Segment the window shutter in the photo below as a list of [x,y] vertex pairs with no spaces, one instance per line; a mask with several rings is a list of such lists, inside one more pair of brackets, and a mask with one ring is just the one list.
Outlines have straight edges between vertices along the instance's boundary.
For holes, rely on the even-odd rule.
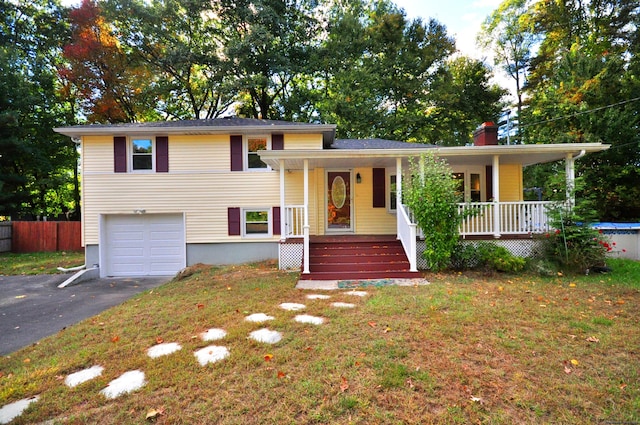
[[493,167],[491,166],[486,166],[485,171],[486,194],[486,201],[488,202],[492,200],[493,198]]
[[243,171],[243,163],[242,140],[242,135],[231,135],[230,138],[231,164],[231,171]]
[[281,215],[280,217],[281,210],[279,206],[272,208],[272,227],[273,235],[281,235]]
[[385,182],[385,168],[373,168],[373,208],[384,208],[386,203]]
[[282,134],[273,134],[272,136],[271,145],[271,149],[274,150],[283,150],[284,148],[284,135]]
[[161,172],[165,173],[168,172],[168,136],[160,136],[156,138],[156,147],[155,145],[156,153],[156,172]]
[[114,172],[119,173],[123,173],[127,172],[127,142],[126,137],[119,137],[114,137]]
[[241,233],[241,214],[240,208],[236,207],[228,207],[228,236],[239,236]]

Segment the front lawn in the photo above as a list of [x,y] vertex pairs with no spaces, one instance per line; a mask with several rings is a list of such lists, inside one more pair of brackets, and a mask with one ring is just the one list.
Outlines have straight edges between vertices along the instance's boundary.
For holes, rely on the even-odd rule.
[[0,275],[27,275],[60,273],[56,267],[61,267],[68,268],[84,264],[84,251],[64,251],[62,252],[15,253],[0,253]]
[[[426,275],[431,284],[422,286],[365,288],[368,294],[362,298],[343,291],[304,291],[293,288],[299,275],[276,271],[271,263],[219,268],[199,267],[192,276],[170,282],[10,356],[0,358],[0,407],[25,397],[41,395],[15,423],[116,423],[227,424],[282,423],[353,424],[461,424],[478,423],[559,424],[640,423],[640,264],[634,261],[612,260],[613,274],[570,278],[468,274]],[[199,366],[193,352],[210,344],[197,335],[210,328],[223,328],[228,336],[212,344],[228,347],[231,356],[217,363]],[[144,371],[147,385],[132,393],[110,400],[99,393],[112,380],[131,370]],[[103,375],[71,389],[64,385],[66,375],[94,365],[104,366]],[[265,327],[282,332],[284,338],[274,346],[248,339],[249,332]],[[182,350],[151,360],[145,351],[160,342],[179,342]],[[298,323],[292,319],[300,313],[326,318],[323,325]],[[275,319],[261,324],[243,320],[251,313],[266,313]],[[303,311],[285,311],[278,306],[284,302],[305,304]],[[355,303],[355,308],[335,308],[333,302]],[[312,292],[330,295],[329,299],[307,299]]]

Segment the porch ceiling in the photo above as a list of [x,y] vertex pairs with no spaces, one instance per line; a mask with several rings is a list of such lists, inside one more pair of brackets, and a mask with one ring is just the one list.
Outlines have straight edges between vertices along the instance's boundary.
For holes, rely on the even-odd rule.
[[[309,169],[320,168],[334,168],[373,167],[377,168],[392,167],[396,166],[396,158],[402,158],[403,167],[408,166],[408,158],[418,156],[426,151],[422,149],[380,149],[352,150],[348,149],[310,150],[271,150],[259,152],[261,159],[274,170],[280,170],[280,160],[284,160],[284,167],[288,170],[299,170],[303,169],[305,158],[309,163]],[[524,166],[555,161],[564,160],[568,154],[575,157],[583,152],[590,153],[607,150],[610,146],[597,143],[583,143],[581,144],[549,144],[527,145],[474,146],[456,147],[439,147],[432,150],[437,155],[447,159],[451,165],[492,165],[494,156],[498,155],[501,164],[520,163]]]

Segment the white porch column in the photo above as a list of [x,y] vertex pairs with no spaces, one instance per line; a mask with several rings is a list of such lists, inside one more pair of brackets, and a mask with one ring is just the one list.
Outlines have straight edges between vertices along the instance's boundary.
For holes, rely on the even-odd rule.
[[501,229],[501,222],[500,199],[500,190],[499,167],[500,163],[499,159],[499,155],[494,155],[492,163],[492,179],[493,201],[493,217],[494,237],[498,239],[501,235],[500,231]]
[[565,159],[566,185],[566,200],[569,205],[569,208],[572,208],[575,203],[575,196],[574,192],[575,184],[575,160],[571,153],[567,153]]
[[309,233],[310,229],[309,220],[309,192],[308,159],[303,160],[304,177],[304,181],[303,185],[304,189],[304,214],[303,237],[303,274],[310,274],[309,261]]
[[[401,203],[402,199],[402,157],[397,157],[396,160],[396,211],[399,211],[399,207]],[[396,224],[397,228],[397,238],[400,239],[400,216],[397,212]]]
[[287,235],[286,215],[285,206],[286,208],[285,197],[285,173],[284,160],[280,158],[279,162],[280,170],[280,218],[281,236],[280,240],[285,242]]

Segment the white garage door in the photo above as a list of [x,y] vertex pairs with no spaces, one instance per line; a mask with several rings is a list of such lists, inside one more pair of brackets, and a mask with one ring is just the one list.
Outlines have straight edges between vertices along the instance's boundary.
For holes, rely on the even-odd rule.
[[185,267],[185,248],[183,215],[155,214],[143,214],[141,215],[109,215],[105,217],[104,248],[106,252],[105,259],[106,263],[106,275],[115,276],[172,275]]

